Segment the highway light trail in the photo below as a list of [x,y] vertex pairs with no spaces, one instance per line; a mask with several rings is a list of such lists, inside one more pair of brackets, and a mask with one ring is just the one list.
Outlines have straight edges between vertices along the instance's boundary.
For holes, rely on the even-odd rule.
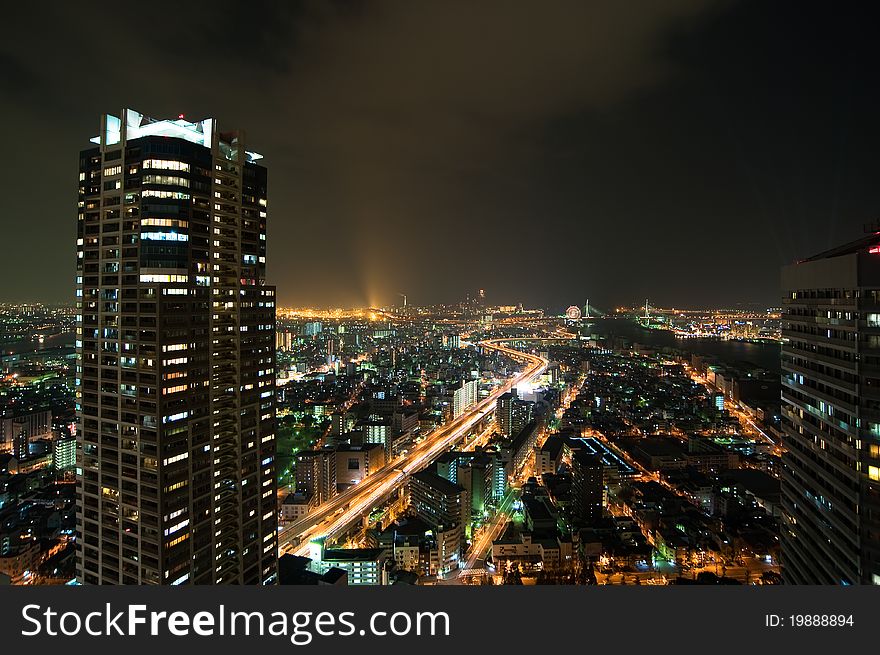
[[524,370],[494,390],[490,395],[460,417],[437,429],[408,453],[321,506],[314,513],[279,531],[279,552],[307,556],[309,552],[309,542],[316,539],[332,537],[342,532],[360,517],[367,514],[403,484],[409,475],[427,466],[441,454],[458,442],[493,409],[498,398],[518,384],[535,379],[541,375],[548,365],[548,361],[541,357],[507,347],[504,343],[510,339],[500,339],[479,342],[481,347],[500,352],[515,360],[527,363]]

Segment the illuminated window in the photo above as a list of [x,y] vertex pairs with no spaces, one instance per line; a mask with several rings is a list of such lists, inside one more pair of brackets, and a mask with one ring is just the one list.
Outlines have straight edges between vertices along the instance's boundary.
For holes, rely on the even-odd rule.
[[166,160],[148,159],[143,161],[143,169],[150,169],[173,170],[177,171],[190,172],[190,165],[187,163],[174,160]]
[[163,459],[163,465],[167,465],[182,461],[188,458],[190,453],[185,452],[168,458]]
[[189,525],[189,519],[186,519],[168,528],[164,532],[165,536],[169,536],[171,534],[180,530]]
[[188,221],[179,219],[161,218],[143,218],[141,221],[141,226],[173,227],[184,228],[188,227]]
[[191,197],[188,193],[173,191],[156,190],[146,189],[141,192],[142,197],[152,197],[164,199],[171,199],[186,200]]
[[171,231],[169,232],[143,232],[140,236],[142,240],[169,241],[175,241],[184,242],[188,241],[188,235]]
[[170,548],[184,541],[189,538],[189,533],[184,533],[184,534],[166,543],[166,547]]
[[153,274],[141,274],[139,277],[140,282],[154,283],[171,282],[177,283],[184,282],[188,279],[186,275]]
[[164,491],[169,492],[174,491],[183,487],[188,484],[188,480],[183,480],[164,487]]
[[157,184],[190,187],[190,183],[189,179],[177,176],[163,175],[151,175],[143,175],[143,184]]
[[880,467],[874,466],[868,466],[868,476],[870,480],[876,481],[880,481]]

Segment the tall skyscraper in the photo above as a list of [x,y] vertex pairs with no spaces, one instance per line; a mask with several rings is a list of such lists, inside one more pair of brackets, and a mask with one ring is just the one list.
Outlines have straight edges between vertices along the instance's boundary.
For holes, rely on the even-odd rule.
[[880,584],[880,233],[783,268],[784,302],[782,364],[782,405],[784,444],[782,491],[783,495],[782,561],[784,581],[791,584]]
[[194,122],[183,119],[156,120],[126,108],[120,116],[104,115],[96,146],[80,153],[77,278],[80,313],[77,329],[78,505],[78,579],[86,584],[272,584],[277,577],[274,364],[275,330],[275,288],[265,284],[267,175],[258,154],[246,150],[243,132],[220,132],[215,118]]

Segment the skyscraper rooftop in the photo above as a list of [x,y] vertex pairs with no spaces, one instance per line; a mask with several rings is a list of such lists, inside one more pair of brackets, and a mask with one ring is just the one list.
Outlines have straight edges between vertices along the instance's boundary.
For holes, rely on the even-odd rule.
[[[210,148],[216,129],[216,119],[207,118],[194,122],[186,120],[183,113],[174,119],[156,119],[131,109],[125,109],[122,113],[125,118],[124,124],[121,117],[106,113],[103,122],[103,134],[90,138],[91,142],[97,144],[112,145],[120,142],[123,138],[130,140],[146,136],[158,136],[183,139],[190,142]],[[228,159],[236,159],[232,155],[238,146],[236,133],[217,133],[221,154],[226,154]],[[245,151],[247,161],[252,162],[264,158],[260,153]]]

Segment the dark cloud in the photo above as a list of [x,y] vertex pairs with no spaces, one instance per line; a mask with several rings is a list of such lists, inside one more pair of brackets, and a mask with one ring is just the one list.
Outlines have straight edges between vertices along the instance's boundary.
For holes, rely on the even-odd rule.
[[[56,20],[37,22],[26,8],[0,51],[0,84],[18,91],[0,96],[0,119],[16,127],[6,148],[16,154],[2,163],[4,179],[19,178],[1,218],[25,246],[6,254],[4,272],[28,268],[37,250],[47,269],[20,286],[0,290],[0,297],[64,297],[72,282],[75,155],[97,128],[99,113],[130,106],[152,115],[217,116],[225,126],[242,126],[270,169],[270,275],[285,302],[319,304],[390,302],[402,290],[416,303],[458,298],[479,286],[494,300],[560,306],[588,295],[607,304],[651,298],[668,303],[773,301],[778,264],[852,235],[877,204],[876,167],[866,149],[879,136],[862,103],[876,100],[869,70],[879,61],[866,26],[873,24],[856,4],[830,16],[818,6],[688,0],[635,3],[560,1],[548,2],[252,2],[131,4],[110,12],[98,4],[68,3],[56,7]],[[58,237],[45,244],[45,227]]]
[[4,95],[15,97],[16,94],[20,94],[33,88],[36,82],[36,76],[29,70],[28,70],[20,59],[13,55],[2,52],[0,52],[0,88]]

